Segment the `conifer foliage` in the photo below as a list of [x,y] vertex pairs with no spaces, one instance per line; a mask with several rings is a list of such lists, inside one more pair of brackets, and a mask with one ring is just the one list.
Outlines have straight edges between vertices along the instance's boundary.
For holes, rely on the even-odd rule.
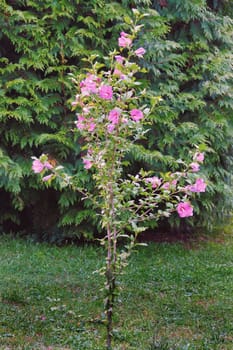
[[122,27],[122,18],[126,16],[132,7],[148,7],[154,12],[153,29],[149,31],[146,23],[138,44],[147,50],[142,63],[148,71],[148,79],[144,83],[153,90],[155,94],[161,96],[162,100],[154,118],[154,126],[148,136],[147,141],[132,148],[130,161],[133,168],[138,162],[148,163],[148,167],[166,171],[173,170],[173,159],[184,158],[191,146],[200,144],[206,155],[205,175],[209,180],[208,191],[196,205],[200,212],[199,219],[205,224],[218,214],[231,210],[226,205],[233,201],[230,192],[230,183],[232,163],[232,61],[232,34],[233,22],[230,1],[178,0],[156,0],[118,1],[96,0],[89,1],[63,0],[58,1],[44,0],[1,0],[0,5],[0,189],[1,194],[0,217],[0,225],[12,222],[40,233],[43,239],[58,240],[65,228],[65,235],[79,235],[90,236],[96,226],[95,215],[88,201],[84,207],[78,194],[66,189],[60,192],[55,182],[48,191],[31,171],[31,155],[48,154],[50,163],[62,162],[72,174],[74,169],[79,169],[80,178],[91,188],[91,183],[87,173],[82,168],[80,150],[82,141],[74,131],[74,116],[70,103],[74,97],[68,74],[76,72],[85,66],[84,58],[94,54],[102,56],[112,48]]
[[[43,0],[31,0],[7,1],[3,0],[0,4],[0,73],[1,79],[0,92],[1,96],[0,103],[0,132],[1,136],[0,147],[0,186],[2,203],[1,208],[1,222],[13,221],[19,225],[23,217],[30,229],[34,228],[43,235],[47,231],[51,233],[53,229],[59,231],[57,223],[63,225],[80,224],[85,219],[86,232],[88,225],[86,219],[91,217],[91,209],[79,207],[79,198],[73,193],[67,191],[57,192],[56,187],[50,190],[49,194],[32,174],[30,156],[44,153],[49,154],[51,162],[66,162],[72,172],[72,167],[79,168],[80,156],[79,142],[75,138],[72,131],[74,117],[70,110],[69,97],[73,97],[69,81],[69,74],[83,65],[81,59],[93,53],[103,55],[104,51],[111,46],[111,39],[119,30],[117,25],[126,11],[120,4],[101,1],[77,1],[63,0],[59,1]],[[83,182],[88,177],[83,173]]]
[[[151,81],[152,89],[162,96],[163,100],[155,120],[155,126],[153,131],[150,135],[149,145],[152,150],[157,149],[162,153],[177,157],[184,158],[188,152],[190,145],[201,143],[207,156],[205,174],[209,180],[207,193],[202,198],[202,202],[196,202],[200,214],[198,218],[199,224],[209,225],[213,224],[213,219],[222,218],[229,214],[232,209],[232,123],[233,99],[232,90],[233,64],[232,43],[233,21],[231,17],[226,16],[229,5],[229,1],[177,0],[170,0],[166,1],[153,1],[153,6],[167,22],[170,27],[169,33],[161,39],[152,39],[148,44],[145,66],[149,69],[148,77]],[[157,163],[158,167],[167,167],[162,158]]]

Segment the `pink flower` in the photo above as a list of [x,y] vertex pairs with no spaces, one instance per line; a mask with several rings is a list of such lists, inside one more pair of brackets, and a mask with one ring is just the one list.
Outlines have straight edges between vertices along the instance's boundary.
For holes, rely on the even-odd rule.
[[91,120],[88,124],[87,130],[91,132],[93,132],[96,126],[96,124],[92,121]]
[[204,153],[198,152],[194,154],[193,160],[196,160],[198,162],[203,163],[204,159]]
[[81,92],[83,96],[88,96],[92,93],[96,93],[97,91],[96,83],[94,82],[86,82],[86,84],[82,86],[81,87]]
[[76,126],[79,130],[83,130],[85,127],[85,119],[82,115],[78,115],[78,120],[75,122]]
[[112,122],[112,124],[117,124],[119,123],[119,119],[121,112],[122,111],[118,108],[114,108],[116,109],[111,110],[108,116],[108,120]]
[[140,58],[143,57],[144,53],[145,55],[146,50],[142,47],[139,48],[134,52],[136,56]]
[[96,76],[92,74],[88,74],[86,79],[80,82],[81,92],[83,96],[88,96],[92,93],[97,93],[98,91],[97,87],[97,83],[99,83],[99,78]]
[[50,180],[53,176],[53,174],[49,174],[51,175],[44,176],[42,179],[43,182],[46,182]]
[[[49,169],[49,170],[53,168],[53,166],[47,161],[42,161],[39,159],[35,157],[32,157],[34,160],[32,164],[32,169],[34,172],[35,173],[40,173],[45,169]],[[43,156],[44,158],[44,155],[40,156],[42,157]]]
[[41,173],[44,169],[44,165],[40,160],[36,158],[33,162],[32,165],[32,169],[34,172],[35,173]]
[[193,208],[190,204],[189,202],[180,202],[177,206],[176,211],[177,209],[178,215],[182,218],[192,216],[193,216]]
[[82,110],[84,115],[88,115],[90,111],[91,108],[89,107],[84,107]]
[[113,96],[113,91],[111,86],[107,85],[102,85],[99,90],[99,95],[102,99],[111,100]]
[[74,101],[72,103],[71,101],[71,105],[74,107],[77,106],[80,102],[80,95],[77,94]]
[[131,110],[130,114],[132,119],[137,122],[141,120],[143,117],[143,112],[141,110],[137,109],[132,109],[134,110]]
[[153,177],[145,178],[145,180],[147,183],[151,183],[152,187],[152,188],[156,188],[156,187],[160,186],[161,182],[161,178],[160,180],[159,178],[155,176]]
[[93,121],[94,119],[92,118],[88,120],[83,117],[82,115],[78,115],[78,119],[77,122],[75,122],[76,125],[79,130],[85,130],[85,129],[91,132],[95,130],[96,125]]
[[41,314],[40,318],[43,322],[44,321],[47,319],[46,316],[42,315]]
[[161,185],[162,189],[168,190],[175,187],[177,184],[177,180],[173,180],[170,182],[165,182],[162,186]]
[[115,128],[115,124],[109,124],[107,127],[108,132],[111,133],[113,132]]
[[83,158],[84,168],[86,169],[90,169],[92,167],[92,163],[89,159]]
[[114,69],[113,74],[114,75],[119,76],[123,73],[118,69]]
[[123,74],[120,70],[116,69],[114,69],[113,74],[113,75],[121,77],[119,78],[123,80],[126,78],[126,75]]
[[192,192],[205,192],[207,184],[206,184],[202,178],[198,178],[195,183],[195,184],[188,186],[187,185],[188,189]]
[[198,163],[194,162],[190,164],[190,166],[192,170],[192,172],[198,172],[200,168],[200,165]]
[[44,168],[49,169],[49,170],[53,168],[53,166],[47,161],[46,161],[42,164],[44,164]]
[[72,101],[71,104],[72,107],[74,107],[78,105],[78,101]]
[[124,57],[123,57],[120,55],[116,55],[115,58],[117,62],[122,64],[124,61]]
[[128,34],[124,32],[122,32],[121,31],[120,36],[118,39],[118,45],[121,47],[128,47],[132,44],[132,40],[130,39]]
[[168,190],[170,188],[171,184],[169,182],[165,182],[162,186],[163,189]]

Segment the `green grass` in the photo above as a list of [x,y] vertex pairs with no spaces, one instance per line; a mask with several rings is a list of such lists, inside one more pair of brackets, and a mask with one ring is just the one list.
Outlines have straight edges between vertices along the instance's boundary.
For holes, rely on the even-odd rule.
[[[114,350],[221,350],[233,349],[233,240],[229,237],[222,242],[205,242],[188,250],[180,244],[152,244],[147,247],[140,247],[131,260],[126,273],[121,279],[120,284],[121,289],[114,320]],[[105,329],[102,323],[102,289],[103,281],[94,271],[102,266],[104,254],[101,249],[93,246],[81,247],[53,247],[43,244],[35,244],[21,240],[15,240],[3,235],[0,239],[0,349],[34,349],[54,350],[63,349],[98,350],[105,349]]]

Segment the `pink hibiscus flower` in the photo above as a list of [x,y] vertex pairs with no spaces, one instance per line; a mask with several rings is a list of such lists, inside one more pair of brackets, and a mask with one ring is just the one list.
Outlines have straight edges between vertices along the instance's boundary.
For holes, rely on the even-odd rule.
[[113,91],[111,86],[107,85],[102,85],[99,89],[99,95],[102,99],[111,100],[113,96]]
[[141,110],[137,109],[133,109],[130,111],[130,115],[131,117],[134,121],[139,122],[143,117],[143,112]]
[[177,206],[176,211],[177,209],[178,214],[181,218],[193,216],[193,208],[189,202],[180,202]]

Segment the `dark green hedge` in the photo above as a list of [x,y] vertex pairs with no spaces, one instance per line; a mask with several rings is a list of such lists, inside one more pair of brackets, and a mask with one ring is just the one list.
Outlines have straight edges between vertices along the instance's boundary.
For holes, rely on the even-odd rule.
[[96,216],[87,202],[84,207],[79,194],[53,187],[48,190],[31,171],[31,156],[48,153],[52,162],[61,162],[72,172],[77,168],[88,187],[91,185],[87,174],[83,173],[80,158],[80,142],[73,130],[75,117],[70,108],[70,103],[75,94],[69,79],[69,72],[78,72],[84,65],[82,58],[94,53],[101,56],[116,46],[118,34],[122,29],[122,19],[133,7],[148,6],[157,11],[146,23],[138,44],[144,46],[148,50],[143,63],[148,70],[147,79],[143,82],[161,96],[163,100],[154,117],[155,123],[145,146],[149,152],[144,152],[142,148],[137,148],[130,156],[131,168],[138,168],[143,162],[146,166],[164,170],[175,167],[174,159],[186,157],[191,146],[201,143],[206,151],[206,164],[204,171],[209,180],[208,191],[196,205],[199,214],[194,224],[210,225],[214,218],[223,217],[230,212],[229,204],[233,202],[230,190],[232,159],[232,19],[222,15],[229,4],[218,1],[208,2],[208,7],[205,1],[177,0],[144,1],[64,0],[55,1],[47,0],[30,0],[7,1],[3,0],[0,4],[0,191],[1,198],[0,221],[4,229],[23,229],[43,239],[56,241],[65,237],[81,236],[90,237],[97,228]]

